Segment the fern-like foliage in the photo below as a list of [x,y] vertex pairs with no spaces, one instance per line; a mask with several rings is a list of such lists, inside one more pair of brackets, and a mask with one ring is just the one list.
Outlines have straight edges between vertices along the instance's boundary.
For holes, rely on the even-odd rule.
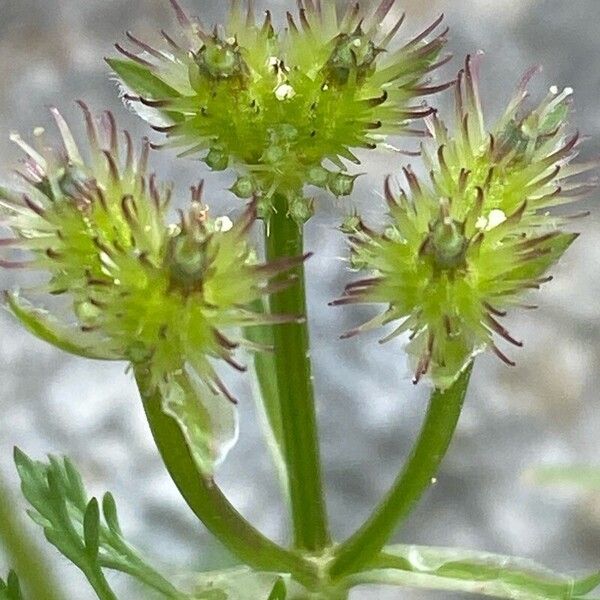
[[18,577],[14,571],[10,571],[5,582],[0,577],[0,600],[25,600],[25,599],[22,593]]
[[[128,574],[167,599],[186,600],[190,597],[178,590],[161,575],[144,561],[136,550],[125,541],[119,523],[115,501],[110,492],[104,495],[101,502],[88,496],[79,473],[69,458],[49,457],[48,464],[32,460],[19,449],[15,449],[15,459],[23,493],[32,508],[27,512],[35,522],[42,527],[47,540],[83,572],[101,600],[112,600],[116,598],[105,577],[104,570],[113,570]],[[8,577],[8,583],[0,585],[0,600],[22,600],[16,575],[12,574]]]

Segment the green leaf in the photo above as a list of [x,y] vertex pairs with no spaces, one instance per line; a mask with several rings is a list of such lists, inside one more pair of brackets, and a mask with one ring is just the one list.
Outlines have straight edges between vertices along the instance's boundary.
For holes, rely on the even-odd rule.
[[222,463],[231,448],[235,445],[238,435],[238,416],[236,407],[221,396],[215,394],[198,378],[189,373],[184,373],[173,378],[161,386],[162,411],[173,418],[177,423],[186,440],[189,449],[196,464],[202,473],[209,477],[213,476],[216,468]]
[[580,579],[552,571],[530,560],[513,557],[459,549],[397,545],[388,547],[371,565],[372,569],[348,579],[351,584],[372,584],[393,585],[470,593],[514,600],[562,600],[568,598],[574,600],[584,597],[600,585],[600,572]]
[[268,600],[286,600],[287,594],[287,589],[284,580],[280,577],[275,584],[269,596]]
[[[101,514],[99,503],[95,497],[90,500],[77,469],[69,460],[50,457],[48,463],[33,461],[19,449],[15,449],[15,459],[24,495],[33,508],[29,513],[33,521],[43,527],[46,539],[83,572],[101,599],[114,597],[103,575],[103,569],[115,570],[128,574],[169,599],[176,600],[188,600],[188,596],[178,590],[144,561],[141,557],[122,537],[114,498],[108,493],[104,495]],[[5,600],[14,600],[10,596]]]
[[[0,478],[0,546],[2,554],[7,561],[21,574],[23,587],[31,598],[42,598],[46,600],[62,600],[63,596],[56,577],[50,568],[45,557],[22,520],[20,503],[16,502],[5,483]],[[2,582],[0,589],[5,588],[7,584]],[[9,580],[15,579],[14,574]],[[1,591],[0,598],[3,598]]]
[[98,502],[96,498],[92,498],[89,503],[84,514],[83,526],[85,546],[88,553],[93,560],[96,560],[99,552],[100,530],[100,511]]
[[[151,72],[148,68],[126,59],[114,58],[109,58],[105,60],[120,79],[126,94],[130,93],[152,100],[174,99],[180,97],[180,93]],[[169,125],[183,121],[182,113],[152,108],[140,102],[135,101],[127,103],[141,118],[154,125]]]
[[574,466],[551,466],[537,467],[530,470],[524,476],[534,484],[548,486],[564,486],[577,488],[583,491],[600,491],[600,467],[584,466],[572,465]]
[[104,518],[110,530],[118,535],[122,535],[122,534],[118,518],[116,503],[113,496],[109,491],[104,495],[102,505]]
[[75,541],[63,532],[57,529],[50,527],[44,527],[44,534],[47,541],[51,544],[62,554],[83,571],[86,572],[88,568],[86,560],[82,558],[82,551],[80,541]]
[[106,62],[125,84],[134,92],[146,98],[157,100],[179,97],[179,92],[154,75],[149,69],[130,60],[117,58],[105,58]]
[[14,571],[10,571],[7,578],[6,583],[0,578],[0,600],[24,600],[21,589],[18,577]]
[[93,334],[83,334],[80,329],[62,323],[43,310],[35,307],[15,293],[6,292],[5,298],[9,308],[13,314],[30,333],[64,351],[82,357],[101,360],[118,360],[123,359],[114,350],[110,349],[106,341]]
[[[63,462],[65,474],[67,479],[64,483],[69,491],[69,495],[72,501],[78,506],[82,506],[86,504],[87,500],[87,495],[82,478],[75,466],[68,457],[64,457]],[[60,471],[60,466],[57,467]]]

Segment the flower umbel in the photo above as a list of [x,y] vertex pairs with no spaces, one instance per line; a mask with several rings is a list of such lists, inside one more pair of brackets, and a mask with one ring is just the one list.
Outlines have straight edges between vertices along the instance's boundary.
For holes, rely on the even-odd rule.
[[90,161],[84,161],[69,129],[59,112],[53,110],[65,147],[58,151],[44,147],[42,131],[38,131],[37,150],[16,135],[12,137],[27,154],[22,175],[27,187],[22,191],[0,189],[0,203],[14,237],[0,240],[4,253],[25,252],[29,259],[24,262],[2,258],[0,264],[5,267],[25,267],[49,273],[48,283],[34,291],[56,295],[66,294],[71,298],[75,319],[57,320],[34,308],[14,293],[8,297],[14,313],[35,333],[68,351],[97,358],[124,360],[148,370],[153,385],[161,384],[184,369],[191,369],[213,392],[233,399],[214,369],[211,359],[222,359],[237,369],[244,370],[233,357],[239,342],[227,338],[223,330],[267,322],[285,321],[291,318],[255,314],[248,307],[252,302],[290,282],[290,278],[271,284],[270,280],[302,261],[302,257],[270,265],[258,264],[245,236],[255,219],[256,205],[251,203],[243,216],[233,224],[228,218],[210,219],[202,199],[202,185],[192,188],[192,201],[176,226],[165,223],[172,188],[157,183],[155,176],[147,174],[149,144],[146,139],[137,158],[129,134],[125,132],[125,148],[120,145],[115,121],[110,113],[103,113],[99,129],[88,108],[83,104],[90,146]]
[[269,11],[263,23],[257,24],[251,2],[244,12],[239,2],[233,1],[228,23],[210,33],[197,19],[189,18],[175,0],[171,0],[183,33],[181,42],[163,32],[166,47],[159,51],[128,33],[129,42],[135,46],[135,53],[117,44],[125,59],[107,59],[126,87],[125,98],[168,139],[166,146],[183,148],[182,155],[201,155],[208,166],[216,171],[234,167],[240,177],[232,189],[241,198],[258,195],[260,214],[267,217],[272,207],[269,201],[275,192],[286,195],[292,212],[301,220],[311,213],[293,206],[304,201],[302,190],[306,183],[328,189],[336,196],[350,195],[355,177],[347,175],[344,160],[360,164],[352,148],[374,148],[390,134],[420,135],[425,132],[410,130],[410,122],[432,113],[417,99],[441,91],[451,84],[430,86],[429,74],[450,58],[441,54],[447,31],[435,34],[442,17],[398,50],[388,49],[404,20],[404,16],[389,26],[385,23],[396,0],[384,0],[369,12],[352,3],[344,15],[338,15],[334,0],[300,1],[298,18],[288,13],[288,28],[279,34],[274,30]]
[[510,308],[523,306],[523,294],[552,279],[545,275],[578,235],[561,231],[568,218],[549,215],[547,208],[576,201],[594,188],[594,182],[576,183],[572,177],[596,168],[594,163],[570,164],[577,154],[579,135],[567,135],[571,89],[560,93],[553,87],[540,106],[526,108],[526,85],[534,70],[527,74],[502,118],[489,133],[485,129],[474,62],[468,57],[465,69],[458,74],[456,107],[457,113],[455,132],[450,134],[436,114],[426,119],[438,151],[432,154],[430,145],[424,143],[422,153],[430,174],[430,182],[421,181],[408,167],[404,172],[409,188],[396,195],[388,178],[384,194],[390,207],[391,222],[382,234],[372,231],[354,216],[349,224],[353,266],[372,272],[372,276],[349,285],[344,296],[336,304],[371,302],[390,305],[384,313],[350,333],[348,337],[365,330],[402,320],[383,342],[410,331],[409,353],[416,357],[415,384],[428,372],[437,388],[445,388],[455,380],[475,354],[490,347],[507,365],[515,365],[496,344],[496,335],[514,346],[522,346],[500,322]]

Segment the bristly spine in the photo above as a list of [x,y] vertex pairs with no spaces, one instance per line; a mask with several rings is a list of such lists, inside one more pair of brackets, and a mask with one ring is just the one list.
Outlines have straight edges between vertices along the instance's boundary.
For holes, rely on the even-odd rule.
[[[440,30],[443,16],[399,49],[390,49],[406,17],[393,18],[396,0],[382,0],[372,11],[352,3],[344,14],[338,14],[334,0],[298,2],[298,15],[287,13],[287,29],[276,33],[268,11],[263,22],[257,22],[251,3],[232,2],[228,23],[211,31],[184,11],[178,3],[171,0],[181,30],[175,38],[163,33],[165,48],[158,50],[128,33],[129,48],[116,45],[123,58],[106,59],[127,89],[126,98],[155,128],[167,136],[166,147],[177,148],[182,156],[200,156],[212,170],[236,169],[238,180],[231,190],[244,199],[250,190],[259,198],[259,216],[269,218],[274,194],[286,195],[291,212],[301,223],[312,215],[311,201],[303,199],[306,182],[331,191],[337,197],[351,194],[354,180],[347,172],[346,163],[360,164],[354,149],[374,149],[390,135],[415,133],[410,124],[432,113],[422,100],[453,85],[431,83],[431,73],[451,58],[442,53],[448,29]],[[319,168],[327,171],[326,177],[315,179],[309,175]],[[300,209],[300,198],[308,205]]]
[[248,241],[248,232],[256,218],[256,200],[251,200],[241,218],[232,223],[227,217],[211,219],[203,199],[203,183],[192,188],[190,207],[180,212],[180,222],[169,226],[167,219],[173,189],[148,172],[149,141],[145,139],[137,156],[129,132],[123,132],[123,146],[113,114],[106,112],[96,121],[86,104],[80,102],[86,125],[90,159],[85,161],[66,122],[56,109],[51,110],[63,140],[63,148],[47,148],[43,130],[37,129],[33,147],[16,134],[11,137],[27,155],[19,174],[26,187],[19,189],[0,188],[0,204],[10,236],[0,240],[0,267],[25,268],[48,274],[47,284],[27,292],[36,295],[69,295],[73,316],[63,322],[34,307],[16,292],[8,296],[9,305],[30,330],[63,349],[79,354],[113,360],[124,360],[148,370],[154,386],[165,382],[183,369],[191,369],[214,393],[235,401],[214,368],[213,360],[222,360],[238,370],[244,369],[234,358],[235,350],[245,339],[230,341],[224,332],[248,326],[297,320],[300,315],[285,316],[258,314],[249,309],[256,300],[294,282],[284,274],[307,257],[291,258],[280,264],[259,264]]
[[414,360],[415,384],[428,374],[436,387],[445,388],[452,384],[477,353],[490,348],[506,365],[515,365],[496,340],[518,347],[523,345],[500,322],[510,309],[522,306],[524,293],[552,280],[546,273],[578,236],[563,230],[570,218],[551,215],[547,209],[577,201],[595,189],[596,179],[580,182],[577,177],[597,168],[598,162],[574,163],[580,141],[579,133],[570,133],[568,122],[572,91],[569,87],[561,93],[555,86],[538,106],[528,107],[527,83],[535,71],[527,72],[501,119],[487,131],[479,94],[478,57],[468,57],[457,79],[455,128],[450,131],[435,112],[425,119],[433,140],[421,146],[430,181],[418,177],[408,166],[403,172],[409,189],[394,190],[391,178],[386,181],[385,195],[390,211],[390,221],[382,234],[368,229],[359,217],[353,215],[344,230],[349,234],[353,267],[370,272],[368,277],[348,285],[344,296],[333,304],[387,303],[387,311],[344,336],[349,338],[363,331],[395,322],[396,328],[381,341],[387,341],[405,333],[410,335],[408,350]]

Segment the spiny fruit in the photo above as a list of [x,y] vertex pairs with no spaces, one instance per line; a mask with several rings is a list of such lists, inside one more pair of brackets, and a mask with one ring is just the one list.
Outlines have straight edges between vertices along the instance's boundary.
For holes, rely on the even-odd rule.
[[[85,115],[90,149],[90,160],[84,160],[67,124],[57,110],[52,110],[63,140],[63,148],[56,150],[45,147],[42,130],[36,130],[36,149],[13,135],[27,156],[21,174],[26,188],[19,190],[0,189],[0,206],[13,236],[0,241],[4,253],[0,265],[8,268],[26,267],[49,275],[47,283],[31,291],[44,294],[67,295],[72,301],[73,318],[57,319],[27,303],[18,293],[7,296],[12,310],[32,332],[67,351],[95,358],[125,360],[148,371],[153,385],[163,383],[188,367],[214,392],[233,399],[212,365],[213,358],[223,360],[235,368],[243,369],[234,358],[234,349],[244,340],[232,341],[224,334],[228,329],[300,318],[256,314],[249,309],[254,301],[292,281],[288,277],[271,284],[271,280],[299,263],[304,257],[292,258],[273,264],[259,264],[246,236],[256,217],[256,202],[251,202],[242,217],[233,224],[227,217],[211,219],[202,200],[202,185],[193,188],[190,208],[180,213],[180,223],[170,226],[166,221],[171,194],[170,186],[159,184],[155,176],[147,173],[149,144],[146,139],[137,158],[129,133],[125,132],[125,148],[119,143],[117,127],[112,113],[103,113],[99,129],[86,104],[80,103]],[[28,255],[24,262],[14,259],[16,253]]]
[[[210,32],[198,19],[189,18],[176,1],[171,0],[181,28],[179,40],[163,32],[165,47],[159,50],[127,33],[135,51],[116,45],[126,59],[108,58],[108,63],[123,83],[125,100],[169,139],[164,146],[182,148],[181,156],[200,156],[212,170],[236,169],[239,178],[231,190],[243,199],[252,194],[259,198],[259,214],[267,218],[273,208],[272,198],[276,193],[285,196],[290,204],[301,197],[306,183],[330,190],[337,197],[351,194],[355,178],[346,173],[345,161],[360,163],[352,148],[374,148],[390,134],[421,135],[425,132],[411,129],[411,122],[433,112],[417,100],[452,85],[431,85],[429,74],[451,57],[441,55],[447,30],[437,33],[442,17],[398,50],[388,49],[404,20],[404,16],[387,24],[396,0],[384,0],[369,11],[354,3],[340,16],[333,0],[300,0],[298,17],[287,14],[288,28],[277,34],[268,11],[263,23],[257,23],[251,1],[244,11],[239,2],[233,1],[227,24]],[[310,216],[311,210],[296,211],[298,215]]]
[[395,194],[389,178],[384,193],[390,207],[390,222],[383,233],[372,232],[356,215],[347,223],[354,267],[371,272],[369,277],[349,285],[344,296],[334,304],[370,302],[389,304],[387,311],[347,335],[401,320],[383,342],[408,331],[410,335],[409,353],[415,357],[415,383],[428,373],[436,386],[443,389],[453,382],[476,354],[490,347],[506,364],[515,365],[496,344],[495,335],[516,346],[522,346],[500,322],[510,308],[522,306],[524,293],[552,279],[546,273],[578,236],[562,230],[568,218],[550,215],[548,208],[576,201],[594,189],[595,181],[579,183],[572,178],[595,168],[597,163],[570,164],[577,154],[579,135],[567,133],[571,89],[560,92],[554,87],[537,107],[527,107],[527,84],[534,71],[527,73],[501,119],[488,133],[485,128],[478,86],[476,63],[469,57],[456,85],[456,126],[452,133],[435,114],[426,119],[434,141],[423,144],[422,153],[431,181],[420,180],[410,168],[403,169],[409,187]]

